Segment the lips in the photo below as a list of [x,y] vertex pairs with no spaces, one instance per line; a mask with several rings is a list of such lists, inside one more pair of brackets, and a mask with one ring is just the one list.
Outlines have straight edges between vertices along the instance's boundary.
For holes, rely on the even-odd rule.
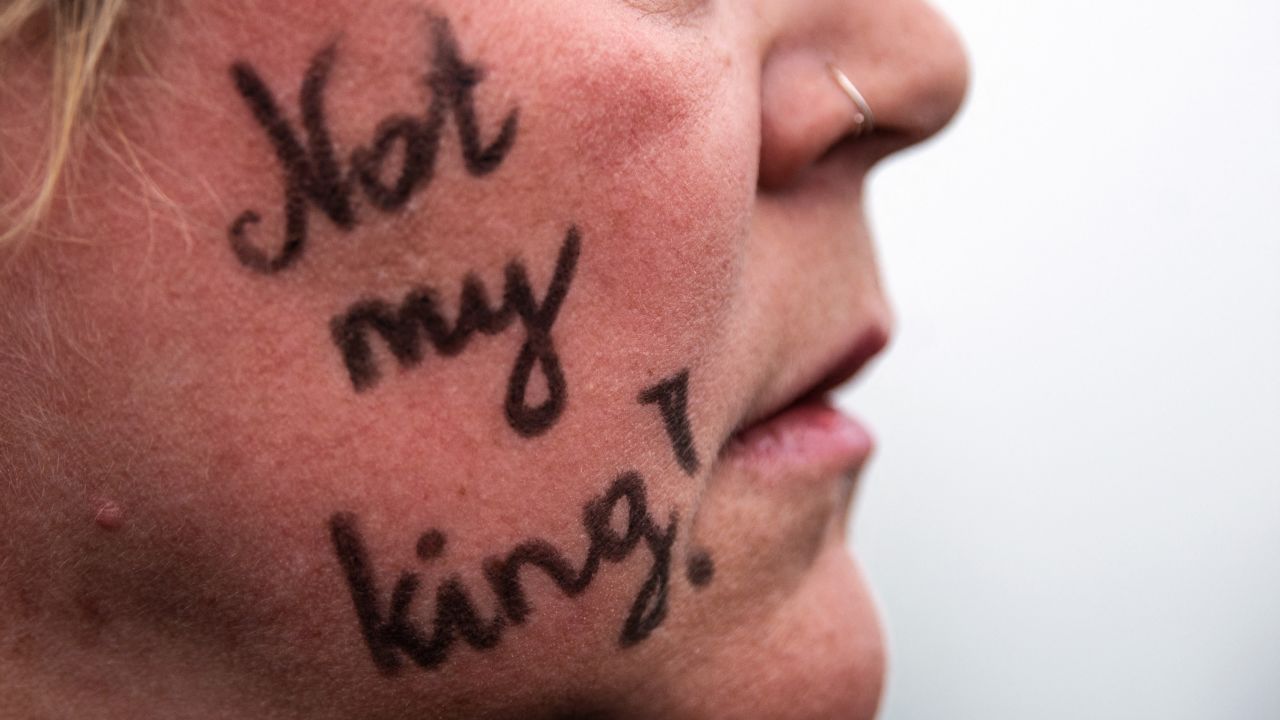
[[726,447],[724,457],[729,461],[779,469],[800,465],[820,476],[848,471],[861,465],[870,456],[875,443],[865,427],[855,419],[834,408],[826,398],[817,398],[791,406],[764,422],[751,426],[733,437]]
[[878,325],[866,328],[809,377],[806,384],[782,395],[782,401],[750,416],[724,445],[720,456],[727,461],[780,469],[791,466],[817,471],[843,472],[860,466],[871,454],[875,443],[867,429],[856,420],[833,407],[828,396],[830,392],[850,379],[884,348],[889,338],[887,330]]

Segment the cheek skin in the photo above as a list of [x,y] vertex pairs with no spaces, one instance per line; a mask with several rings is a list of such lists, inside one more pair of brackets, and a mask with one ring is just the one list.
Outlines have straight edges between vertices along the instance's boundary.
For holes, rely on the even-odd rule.
[[[312,208],[308,255],[288,273],[264,279],[235,264],[224,235],[229,221],[246,206],[264,209],[263,239],[279,237],[281,184],[269,144],[232,91],[224,69],[234,57],[215,53],[203,66],[180,65],[151,116],[123,120],[141,158],[165,158],[149,169],[165,194],[191,213],[178,226],[118,182],[107,159],[88,164],[84,182],[106,189],[65,230],[94,227],[98,243],[49,249],[61,327],[76,349],[68,358],[66,393],[86,400],[64,412],[89,442],[74,454],[86,476],[86,504],[105,496],[128,513],[118,553],[85,565],[85,585],[114,617],[160,618],[195,631],[196,644],[258,658],[262,677],[326,678],[334,696],[364,694],[371,670],[325,536],[324,519],[338,509],[360,514],[385,588],[399,568],[413,567],[412,542],[421,530],[437,526],[451,535],[446,571],[461,573],[469,587],[484,590],[480,559],[530,537],[547,537],[578,558],[583,551],[574,531],[583,503],[621,469],[636,467],[649,479],[651,503],[661,515],[688,506],[693,486],[674,466],[658,420],[634,396],[656,379],[715,356],[735,286],[737,251],[751,194],[744,181],[742,142],[733,122],[710,123],[721,91],[709,78],[722,59],[617,30],[562,38],[554,57],[488,48],[483,33],[465,52],[492,67],[476,105],[490,119],[518,104],[523,124],[515,150],[499,172],[480,183],[463,176],[454,135],[441,148],[439,171],[418,212],[372,219],[346,234]],[[501,419],[501,391],[522,336],[514,329],[450,359],[430,357],[420,369],[389,373],[383,391],[358,398],[345,381],[326,326],[333,314],[366,293],[397,299],[414,283],[435,287],[453,310],[462,275],[473,270],[495,288],[507,259],[523,258],[541,295],[558,243],[569,222],[584,232],[583,258],[555,334],[573,395],[567,414],[549,434],[532,442],[515,437]],[[529,628],[509,641],[510,652],[487,655],[460,652],[445,687],[437,676],[418,676],[421,699],[475,695],[503,675],[521,692],[549,691],[600,671],[600,656],[617,671],[636,656],[617,656],[616,623],[646,569],[636,562],[602,579],[598,592],[581,601],[547,602]],[[326,99],[336,144],[348,148],[367,139],[383,112],[413,111],[412,85],[393,72],[388,84],[354,58],[377,31],[354,23],[341,38],[353,57],[341,55]],[[292,116],[306,51],[290,46],[279,65],[259,61]],[[373,701],[393,707],[411,697],[403,688],[380,685]],[[529,647],[561,656],[560,664],[526,663]],[[397,70],[411,78],[425,71],[415,52]],[[399,87],[408,97],[394,101],[365,87]],[[189,647],[185,662],[198,674],[198,652]],[[479,591],[483,613],[494,613],[493,600]],[[647,437],[635,430],[646,419],[653,425]],[[415,34],[396,47],[421,46]],[[298,597],[317,598],[300,612]]]
[[[697,484],[679,471],[653,410],[634,402],[642,387],[691,367],[693,435],[705,462],[715,454],[716,406],[736,390],[723,368],[742,294],[743,250],[749,225],[756,157],[754,106],[733,95],[728,54],[713,38],[684,35],[606,3],[563,4],[474,2],[453,17],[464,55],[489,69],[475,96],[486,136],[510,107],[520,110],[520,135],[501,169],[482,180],[466,177],[453,129],[446,132],[434,182],[400,215],[379,215],[362,205],[362,226],[343,233],[313,208],[308,255],[287,273],[263,278],[235,263],[225,237],[229,221],[247,207],[263,210],[262,238],[277,238],[282,221],[280,172],[269,143],[226,77],[229,62],[246,58],[260,65],[290,116],[296,118],[298,85],[311,53],[337,36],[340,52],[326,100],[335,143],[346,150],[367,140],[385,114],[418,111],[426,46],[416,5],[338,18],[301,13],[285,34],[280,27],[246,28],[226,9],[182,26],[236,38],[234,50],[176,38],[173,46],[206,49],[175,56],[170,84],[137,104],[157,109],[126,128],[159,185],[186,216],[173,225],[110,172],[84,176],[111,199],[83,209],[78,222],[99,232],[102,243],[50,252],[62,324],[75,349],[67,357],[67,394],[87,399],[64,412],[90,441],[74,455],[88,470],[85,497],[123,507],[120,552],[85,566],[85,581],[104,608],[139,619],[162,617],[197,637],[176,663],[199,675],[202,643],[259,673],[264,695],[277,684],[313,698],[317,715],[359,696],[370,715],[416,702],[446,706],[480,697],[508,705],[595,688],[629,686],[636,667],[673,668],[650,676],[668,688],[671,717],[716,716],[714,702],[778,702],[807,681],[812,709],[866,707],[868,686],[852,689],[831,678],[878,677],[865,601],[831,543],[814,563],[831,565],[817,582],[796,581],[795,602],[762,617],[739,608],[717,614],[713,594],[698,603],[682,580],[666,633],[624,655],[616,647],[617,621],[644,576],[643,562],[607,571],[589,596],[569,602],[540,587],[537,616],[494,653],[459,652],[443,676],[408,670],[413,684],[378,684],[325,535],[325,519],[338,509],[359,514],[385,592],[400,569],[424,567],[413,555],[413,540],[430,527],[449,534],[448,556],[425,582],[458,572],[488,616],[496,611],[479,568],[483,557],[537,536],[582,557],[581,505],[622,469],[644,474],[655,514],[681,511],[681,543],[687,542]],[[569,223],[583,231],[582,261],[553,334],[572,393],[565,415],[544,437],[516,438],[501,416],[502,389],[523,337],[518,325],[449,359],[430,353],[421,366],[398,372],[383,351],[386,379],[372,394],[354,394],[332,344],[327,321],[362,296],[399,300],[411,286],[430,285],[454,313],[463,275],[474,271],[496,295],[508,260],[524,260],[538,295],[545,291],[556,252]],[[722,676],[758,678],[762,667],[794,652],[805,677],[775,673],[730,697]],[[676,674],[689,642],[705,642],[711,633],[728,640],[697,673]],[[751,560],[724,556],[722,570],[756,575]],[[812,622],[832,606],[849,610],[826,622]],[[733,601],[751,593],[729,586]]]
[[[530,120],[539,125],[566,122],[541,151],[538,165],[555,171],[564,196],[573,199],[572,212],[596,231],[596,296],[607,301],[618,329],[630,333],[626,345],[640,348],[660,338],[672,356],[691,363],[709,351],[722,334],[737,283],[751,197],[749,124],[725,111],[725,62],[718,50],[657,43],[643,34],[658,31],[639,26],[640,30],[586,37],[565,49],[566,61],[549,61],[538,99],[547,105]],[[714,42],[702,38],[698,42],[714,48]]]

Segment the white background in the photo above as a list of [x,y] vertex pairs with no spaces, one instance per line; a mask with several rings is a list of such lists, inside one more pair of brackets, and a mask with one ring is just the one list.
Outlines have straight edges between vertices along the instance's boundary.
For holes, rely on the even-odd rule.
[[1272,0],[1185,1],[939,0],[971,48],[974,76],[967,108],[940,139],[884,165],[869,187],[869,206],[900,325],[894,346],[840,402],[868,420],[881,442],[864,480],[852,534],[883,608],[892,654],[884,720],[1280,719],[1280,4]]

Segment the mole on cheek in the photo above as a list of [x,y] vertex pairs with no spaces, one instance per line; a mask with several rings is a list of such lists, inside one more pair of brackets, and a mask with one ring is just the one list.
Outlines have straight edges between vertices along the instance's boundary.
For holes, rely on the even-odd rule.
[[125,517],[123,508],[118,504],[111,500],[105,500],[100,503],[95,514],[94,520],[98,527],[104,530],[113,531],[118,529],[123,525]]

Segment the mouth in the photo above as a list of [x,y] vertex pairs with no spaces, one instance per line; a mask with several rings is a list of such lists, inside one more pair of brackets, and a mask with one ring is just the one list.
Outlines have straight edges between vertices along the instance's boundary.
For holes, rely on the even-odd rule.
[[723,445],[720,455],[726,461],[776,468],[801,467],[822,472],[847,472],[861,466],[870,456],[874,448],[872,436],[860,422],[835,408],[830,399],[831,392],[851,379],[888,344],[889,335],[886,329],[879,325],[869,327],[835,354],[834,358],[802,381],[795,389],[782,395],[782,400],[748,416]]

